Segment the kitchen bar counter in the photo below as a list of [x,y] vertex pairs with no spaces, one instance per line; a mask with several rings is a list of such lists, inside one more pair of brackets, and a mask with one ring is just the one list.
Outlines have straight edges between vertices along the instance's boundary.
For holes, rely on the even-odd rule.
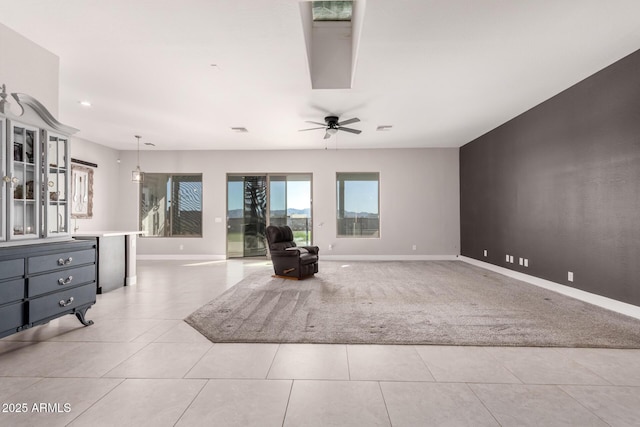
[[138,231],[78,231],[72,235],[76,240],[96,240],[97,244],[97,293],[104,293],[123,286],[132,285],[136,283],[136,240],[138,235],[143,234]]

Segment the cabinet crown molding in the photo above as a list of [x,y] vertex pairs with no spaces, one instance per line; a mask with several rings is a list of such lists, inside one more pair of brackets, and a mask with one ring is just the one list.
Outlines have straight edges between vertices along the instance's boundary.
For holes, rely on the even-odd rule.
[[78,132],[79,130],[70,126],[63,124],[56,120],[46,107],[37,100],[29,95],[20,93],[12,93],[12,97],[16,100],[18,104],[22,109],[22,115],[27,115],[29,110],[33,112],[53,130],[59,132],[69,135],[72,135]]

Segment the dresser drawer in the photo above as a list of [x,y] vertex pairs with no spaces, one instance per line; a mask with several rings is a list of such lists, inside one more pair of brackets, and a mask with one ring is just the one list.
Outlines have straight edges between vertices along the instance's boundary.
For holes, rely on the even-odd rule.
[[15,259],[13,260],[0,261],[0,280],[10,278],[24,276],[24,259]]
[[58,291],[81,284],[95,281],[96,271],[95,265],[88,265],[81,267],[66,269],[31,277],[28,280],[27,291],[28,297],[32,297],[49,292]]
[[95,263],[96,259],[95,250],[90,248],[89,250],[62,252],[55,254],[32,257],[28,258],[27,265],[28,273],[32,274],[67,268],[90,263]]
[[22,302],[17,303],[1,307],[0,308],[0,334],[8,331],[12,329],[14,333],[16,329],[24,325],[24,303]]
[[23,299],[25,296],[24,283],[24,279],[18,279],[0,283],[0,305],[11,302]]
[[63,313],[67,311],[86,304],[95,303],[96,299],[96,283],[90,283],[85,285],[36,298],[29,300],[29,323],[37,322],[43,319]]

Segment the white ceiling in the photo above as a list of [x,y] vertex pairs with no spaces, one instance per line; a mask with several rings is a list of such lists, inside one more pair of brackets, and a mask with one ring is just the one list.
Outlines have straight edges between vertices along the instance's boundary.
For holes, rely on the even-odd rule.
[[[457,147],[466,143],[640,48],[640,0],[366,0],[364,17],[353,89],[312,90],[298,0],[0,0],[0,21],[60,57],[60,121],[80,129],[79,137],[124,151],[136,147],[135,133],[157,146],[153,149],[294,149],[347,148]],[[344,118],[359,117],[362,122],[349,126],[363,131],[359,136],[341,132],[326,143],[323,131],[297,132],[309,126],[305,120],[320,121],[330,112]],[[376,132],[378,125],[394,125],[390,132]],[[234,133],[230,127],[247,127],[248,133]],[[94,106],[81,107],[78,101],[88,99]]]

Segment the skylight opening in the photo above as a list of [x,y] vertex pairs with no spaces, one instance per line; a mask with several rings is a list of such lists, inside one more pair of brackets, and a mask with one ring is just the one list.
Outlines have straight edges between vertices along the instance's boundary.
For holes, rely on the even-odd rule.
[[352,1],[312,1],[312,13],[314,22],[325,21],[351,21],[352,17],[353,6]]

